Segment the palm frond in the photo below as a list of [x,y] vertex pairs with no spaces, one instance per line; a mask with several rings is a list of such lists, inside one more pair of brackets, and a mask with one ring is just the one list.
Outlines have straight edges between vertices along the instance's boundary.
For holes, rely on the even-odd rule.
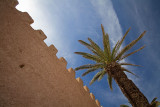
[[103,78],[106,73],[106,70],[104,69],[103,68],[102,73],[99,77],[98,80],[99,81]]
[[109,55],[111,55],[110,43],[109,39],[109,35],[107,33],[106,36],[105,35],[107,42],[106,40],[107,44],[107,47]]
[[108,43],[107,45],[107,39],[104,29],[103,25],[101,24],[102,31],[103,37],[103,43],[105,58],[106,56],[108,60],[109,57],[108,46],[107,47]]
[[94,49],[98,55],[100,57],[105,58],[104,55],[104,53],[102,49],[93,41],[91,40],[93,39],[88,38],[89,42],[90,40],[91,45]]
[[130,49],[143,37],[146,32],[145,30],[138,38],[134,40],[122,49],[119,53],[115,59],[115,61],[120,59],[118,58],[121,58],[122,55]]
[[120,41],[118,41],[114,48],[112,52],[112,57],[116,57],[115,56],[120,48],[124,40],[131,28],[129,28],[126,32],[125,34]]
[[98,69],[100,68],[91,68],[89,69],[81,75],[84,76],[88,74],[89,73],[93,72]]
[[157,107],[159,107],[160,103],[160,102],[155,100],[158,98],[154,98],[151,103],[150,106]]
[[107,60],[107,61],[111,61],[111,52],[110,47],[109,38],[108,34],[104,35],[103,36],[103,40],[104,52],[105,56]]
[[85,46],[93,53],[98,56],[99,56],[92,46],[86,42],[85,42],[82,40],[78,40],[81,44]]
[[98,56],[87,53],[83,52],[75,52],[75,54],[78,54],[83,56],[84,58],[96,61],[97,62],[103,62],[104,59]]
[[101,23],[101,27],[103,36],[105,36],[105,31],[103,25]]
[[78,40],[81,44],[89,48],[93,48],[91,45],[86,42],[85,42],[82,40]]
[[145,46],[143,46],[138,49],[126,55],[122,56],[123,57],[118,60],[120,61],[129,56],[143,49]]
[[152,103],[156,101],[157,97],[156,97],[150,102]]
[[116,50],[118,46],[119,42],[119,40],[114,47],[112,51],[111,58],[114,59],[117,53],[117,50]]
[[102,73],[102,71],[101,71],[97,73],[92,79],[90,83],[91,86],[99,77]]
[[133,75],[137,77],[138,77],[138,76],[130,71],[123,67],[121,67],[122,70],[132,74]]
[[113,90],[112,85],[112,78],[108,73],[108,78],[107,78],[110,89]]
[[97,63],[95,64],[88,64],[80,66],[76,68],[75,67],[75,71],[82,70],[83,69],[96,68],[103,68],[104,66],[105,65],[101,63]]
[[110,46],[109,39],[109,35],[105,33],[103,25],[101,24],[102,31],[103,35],[103,43],[104,49],[105,57],[107,57],[107,60],[111,60],[111,56],[110,58],[111,54]]
[[121,65],[127,65],[136,66],[140,66],[141,68],[141,65],[137,65],[128,63],[118,63]]
[[125,35],[124,35],[119,43],[118,47],[117,48],[118,51],[121,46],[125,38],[129,32],[131,28],[130,28],[126,31]]

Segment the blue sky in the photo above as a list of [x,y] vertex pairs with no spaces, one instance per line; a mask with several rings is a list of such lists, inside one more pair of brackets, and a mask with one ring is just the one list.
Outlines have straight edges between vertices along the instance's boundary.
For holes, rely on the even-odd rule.
[[[45,41],[47,45],[54,44],[58,50],[57,57],[64,57],[68,63],[67,68],[74,68],[83,64],[94,63],[87,60],[78,55],[73,54],[76,51],[82,51],[89,52],[85,47],[78,43],[78,40],[82,40],[87,41],[88,36],[91,38],[102,47],[102,34],[100,25],[103,24],[106,32],[110,35],[110,39],[113,46],[122,36],[129,27],[131,27],[131,31],[129,33],[123,46],[133,40],[137,37],[145,30],[147,31],[146,35],[139,41],[137,45],[132,48],[132,51],[145,44],[147,46],[143,50],[127,58],[125,61],[136,64],[142,65],[144,67],[128,67],[131,71],[137,74],[141,78],[137,78],[131,75],[127,74],[129,78],[133,80],[138,87],[150,101],[156,96],[160,101],[160,90],[159,92],[160,84],[160,59],[160,50],[159,46],[160,36],[160,27],[159,29],[160,21],[160,6],[159,8],[160,2],[159,0],[108,0],[18,0],[20,4],[16,7],[22,11],[27,11],[31,15],[35,22],[31,26],[35,29],[42,29],[48,38]],[[82,78],[81,75],[84,71],[76,71],[76,77],[81,77],[90,90],[100,102],[103,107],[119,107],[120,104],[128,104],[126,99],[121,92],[117,85],[113,81],[113,91],[110,91],[107,81],[107,76],[104,77],[100,82],[96,82],[90,86],[89,83],[93,76],[96,72],[90,74]]]

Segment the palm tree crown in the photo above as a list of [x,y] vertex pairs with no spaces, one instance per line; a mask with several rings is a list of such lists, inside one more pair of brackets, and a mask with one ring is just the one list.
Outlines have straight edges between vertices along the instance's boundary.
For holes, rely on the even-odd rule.
[[93,54],[82,52],[75,52],[75,53],[83,56],[84,58],[92,60],[96,62],[95,64],[88,64],[80,66],[76,68],[75,67],[75,71],[82,70],[82,69],[86,69],[88,70],[81,75],[84,76],[94,71],[99,70],[99,71],[93,78],[90,83],[90,85],[97,80],[101,80],[104,76],[106,73],[108,76],[108,81],[111,91],[112,89],[112,80],[113,76],[109,73],[111,69],[111,66],[114,66],[115,64],[120,66],[121,70],[125,71],[134,75],[136,75],[135,74],[120,65],[129,65],[134,66],[138,66],[140,65],[136,65],[128,63],[124,63],[120,62],[120,61],[129,56],[143,49],[146,46],[143,46],[136,50],[128,54],[124,54],[129,50],[143,37],[146,32],[145,30],[138,38],[134,40],[122,49],[120,51],[120,48],[125,38],[130,30],[130,28],[127,30],[125,34],[122,38],[122,39],[117,42],[113,49],[111,49],[109,39],[109,35],[106,33],[105,33],[103,25],[101,24],[102,31],[103,35],[103,45],[104,49],[101,49],[92,39],[88,38],[88,39],[90,43],[87,43],[81,40],[79,40],[80,43],[88,48],[92,53]]

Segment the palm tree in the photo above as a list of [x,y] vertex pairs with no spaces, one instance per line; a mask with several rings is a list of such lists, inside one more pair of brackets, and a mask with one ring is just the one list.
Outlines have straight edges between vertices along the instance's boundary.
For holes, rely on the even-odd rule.
[[90,85],[97,80],[99,81],[100,80],[106,75],[108,76],[108,81],[110,89],[112,90],[112,79],[114,79],[120,88],[122,92],[127,98],[133,107],[149,107],[150,104],[149,103],[147,99],[136,86],[132,81],[133,80],[128,79],[127,75],[124,72],[124,71],[132,74],[135,75],[135,74],[123,67],[121,66],[125,65],[138,66],[140,65],[136,65],[128,63],[120,62],[121,61],[131,55],[143,49],[146,46],[143,46],[136,50],[128,54],[124,54],[129,50],[143,37],[146,32],[145,30],[138,38],[134,40],[122,49],[120,51],[120,48],[125,38],[130,30],[130,27],[120,41],[119,40],[111,51],[111,49],[109,39],[109,35],[106,33],[105,33],[103,25],[101,24],[102,31],[103,35],[103,45],[104,49],[102,50],[92,39],[88,38],[88,39],[90,43],[85,42],[81,40],[79,40],[80,43],[88,48],[93,54],[82,52],[75,52],[75,53],[83,56],[84,58],[95,61],[97,63],[93,64],[88,64],[80,66],[76,68],[75,67],[75,71],[82,70],[82,69],[86,69],[88,70],[81,75],[84,76],[88,74],[89,73],[99,70],[99,71],[93,78],[90,83]]

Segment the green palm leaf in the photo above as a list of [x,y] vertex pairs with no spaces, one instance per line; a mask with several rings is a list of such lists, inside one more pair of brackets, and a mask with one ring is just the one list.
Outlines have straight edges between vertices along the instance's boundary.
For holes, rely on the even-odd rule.
[[91,45],[81,40],[78,40],[81,44],[89,48],[93,48]]
[[140,66],[142,65],[138,65],[127,63],[118,63],[121,65],[127,65],[136,66]]
[[160,102],[155,100],[158,98],[156,96],[151,102],[151,107],[158,107],[160,104]]
[[101,71],[97,73],[92,79],[90,83],[90,85],[94,83],[99,77],[102,73],[104,71]]
[[98,55],[99,56],[103,58],[105,58],[104,55],[103,50],[93,41],[91,40],[93,39],[88,38],[89,42],[90,40],[91,45],[94,49]]
[[75,71],[82,70],[83,69],[96,68],[103,68],[104,66],[105,65],[101,63],[97,63],[95,64],[88,64],[80,66],[76,68],[75,67]]
[[101,27],[103,36],[105,36],[106,33],[105,32],[103,25],[101,23]]
[[151,102],[151,104],[156,101],[157,97],[155,97]]
[[120,59],[122,55],[130,49],[143,37],[146,32],[145,30],[138,38],[134,40],[129,44],[122,49],[119,53],[115,59],[115,61]]
[[110,47],[109,38],[108,34],[107,34],[103,36],[103,40],[104,50],[105,56],[108,62],[109,61],[110,63],[111,59],[111,52]]
[[81,44],[85,46],[92,52],[96,55],[99,56],[92,46],[89,44],[81,40],[78,40]]
[[[103,35],[103,44],[105,56],[107,59],[108,60],[110,56],[110,51],[108,49],[108,45],[107,41],[108,43],[107,37],[105,33],[103,25],[101,24],[102,31]],[[110,47],[110,46],[109,45],[109,47]]]
[[104,52],[105,56],[107,60],[107,61],[111,61],[111,52],[109,39],[109,35],[105,33],[103,25],[101,24],[102,31],[103,35],[103,40]]
[[98,69],[100,68],[91,68],[89,69],[81,75],[84,76],[88,74],[89,73],[93,72]]
[[99,81],[103,78],[106,73],[106,70],[104,69],[103,68],[102,73],[99,77],[98,80]]
[[109,39],[109,35],[107,34],[106,33],[105,38],[106,42],[108,51],[109,57],[111,54],[110,43]]
[[111,57],[113,61],[113,59],[114,59],[116,55],[118,50],[117,49],[119,42],[119,40],[114,47],[112,51]]
[[125,35],[124,35],[119,43],[119,44],[117,48],[117,50],[119,50],[125,38],[129,32],[131,28],[130,28],[126,31]]
[[129,28],[126,32],[125,34],[120,41],[121,42],[118,41],[114,48],[112,52],[112,57],[116,57],[115,56],[120,48],[124,40],[131,28]]
[[126,55],[122,56],[123,57],[118,60],[120,61],[129,56],[143,49],[145,46],[143,46],[138,49]]
[[137,77],[138,77],[138,76],[130,71],[123,67],[121,67],[122,70],[132,74],[133,75]]
[[104,59],[95,55],[89,54],[90,53],[80,52],[75,52],[75,54],[78,54],[83,56],[84,58],[96,61],[97,62],[104,62]]
[[112,78],[108,73],[108,78],[107,78],[110,89],[113,90],[112,85]]

